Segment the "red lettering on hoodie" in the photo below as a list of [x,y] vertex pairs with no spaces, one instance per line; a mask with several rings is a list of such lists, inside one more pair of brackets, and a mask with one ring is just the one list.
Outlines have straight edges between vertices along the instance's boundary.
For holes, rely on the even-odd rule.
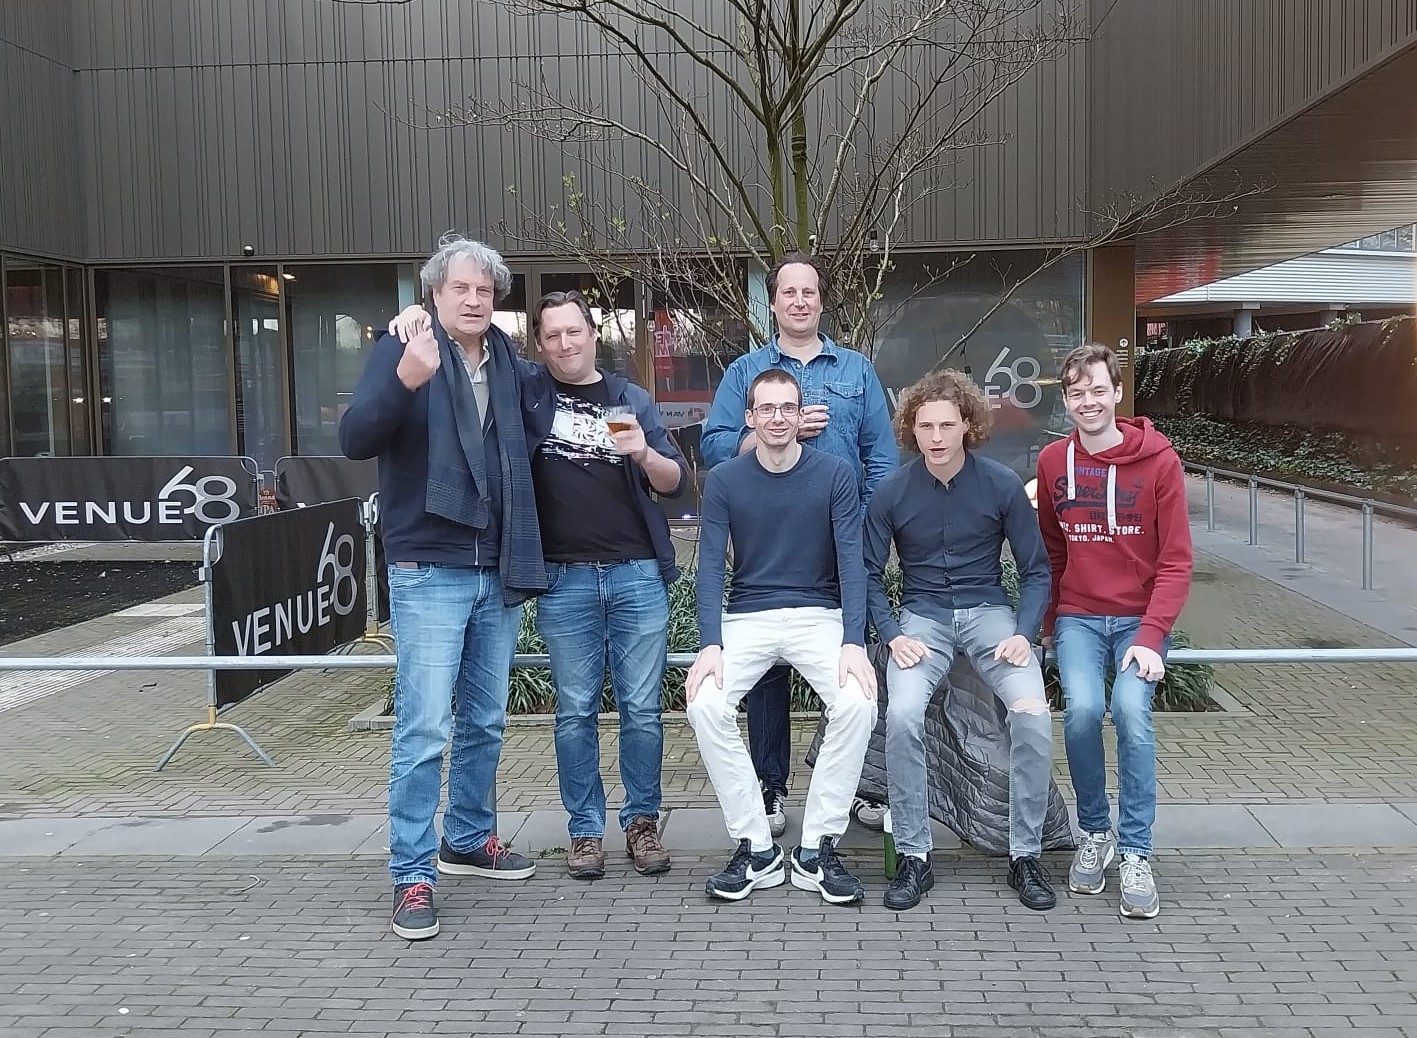
[[1135,643],[1160,652],[1188,597],[1194,565],[1182,465],[1170,442],[1145,418],[1117,418],[1123,442],[1097,455],[1088,454],[1075,431],[1066,439],[1048,444],[1038,458],[1038,506],[1040,526],[1052,569],[1052,592],[1042,628],[1044,636],[1051,636],[1057,615],[1136,616],[1143,618]]

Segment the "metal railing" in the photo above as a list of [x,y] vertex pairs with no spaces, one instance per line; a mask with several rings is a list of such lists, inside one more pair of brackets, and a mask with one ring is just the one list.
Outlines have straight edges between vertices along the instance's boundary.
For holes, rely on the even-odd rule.
[[[103,657],[93,656],[31,657],[0,657],[0,671],[186,670],[379,669],[392,669],[396,663],[396,656],[384,653],[355,655],[159,656]],[[1417,663],[1417,647],[1324,649],[1279,647],[1248,649],[1172,649],[1167,656],[1168,663],[1247,664],[1286,664]],[[546,654],[518,654],[512,659],[513,668],[549,667],[550,659]],[[694,653],[670,653],[665,657],[670,668],[688,668],[696,658]]]
[[1248,491],[1248,545],[1259,545],[1259,490],[1261,486],[1293,494],[1294,501],[1294,554],[1296,563],[1306,564],[1306,501],[1311,498],[1359,508],[1361,518],[1362,536],[1360,552],[1361,584],[1363,590],[1373,590],[1374,514],[1379,511],[1397,518],[1417,522],[1417,510],[1374,500],[1205,465],[1183,462],[1185,470],[1204,474],[1206,493],[1206,527],[1209,532],[1216,531],[1215,504],[1215,477],[1246,483]]

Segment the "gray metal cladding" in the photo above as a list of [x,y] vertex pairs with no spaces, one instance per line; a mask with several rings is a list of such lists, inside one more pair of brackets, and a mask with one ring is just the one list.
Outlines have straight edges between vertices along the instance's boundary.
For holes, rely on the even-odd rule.
[[77,119],[77,77],[73,69],[72,25],[69,0],[15,0],[0,5],[0,245],[12,250],[73,258],[85,253],[83,218],[84,170],[80,155]]
[[[547,79],[656,134],[670,132],[654,95],[596,33],[568,18],[517,18],[496,4],[433,0],[404,4],[331,3],[326,0],[75,0],[83,134],[96,175],[84,199],[91,258],[172,259],[237,255],[245,243],[267,257],[418,254],[451,227],[496,238],[509,253],[535,253],[545,246],[508,239],[496,230],[562,203],[564,174],[634,214],[631,193],[563,145],[498,126],[444,128],[429,124],[436,112],[475,99],[491,107],[526,102],[519,84]],[[1083,56],[1079,52],[1033,71],[981,120],[994,145],[961,151],[927,183],[927,194],[900,233],[905,244],[1068,239],[1081,233],[1077,207],[1084,193]],[[693,82],[720,138],[750,166],[757,156],[719,89],[701,73]],[[598,144],[616,169],[673,185],[678,175],[669,163],[627,143]],[[700,0],[705,18],[721,17],[726,5]],[[826,104],[843,109],[850,100],[844,79],[840,99]]]

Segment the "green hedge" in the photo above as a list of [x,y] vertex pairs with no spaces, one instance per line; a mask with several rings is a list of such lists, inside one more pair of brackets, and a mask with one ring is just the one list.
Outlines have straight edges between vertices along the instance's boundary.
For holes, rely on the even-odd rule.
[[[1211,667],[1201,664],[1171,664],[1157,690],[1156,709],[1196,712],[1218,709],[1209,694],[1213,676]],[[687,572],[669,589],[670,605],[668,648],[671,653],[695,653],[699,649],[693,572]],[[512,670],[508,712],[515,714],[553,714],[557,697],[548,669],[520,668]],[[517,645],[518,653],[544,654],[547,650],[534,625],[535,606],[529,603],[524,610]],[[685,670],[672,668],[665,674],[662,695],[664,710],[683,710]],[[792,705],[794,710],[818,710],[821,703],[795,670],[792,675]],[[1044,674],[1051,705],[1060,709],[1062,702],[1057,672],[1051,660]],[[894,604],[899,602],[900,572],[893,567],[887,574],[887,590]],[[1017,576],[1012,564],[1005,560],[1005,584],[1014,598],[1017,594]],[[614,710],[614,697],[607,678],[601,706],[606,713]],[[1191,645],[1184,633],[1176,631],[1173,640],[1177,648]]]
[[1417,460],[1410,449],[1393,442],[1327,429],[1233,421],[1197,413],[1189,416],[1152,418],[1154,422],[1187,461],[1286,477],[1299,481],[1319,481],[1417,499]]

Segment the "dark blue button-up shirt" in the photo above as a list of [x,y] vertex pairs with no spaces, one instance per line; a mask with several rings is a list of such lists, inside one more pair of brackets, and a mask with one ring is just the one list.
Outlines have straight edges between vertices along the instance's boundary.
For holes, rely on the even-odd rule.
[[940,484],[919,456],[891,473],[879,486],[868,507],[864,543],[870,619],[882,641],[888,642],[902,633],[884,590],[882,578],[893,542],[903,570],[902,606],[917,615],[950,625],[953,610],[1011,603],[1002,581],[1002,545],[1007,539],[1020,574],[1016,632],[1032,640],[1040,627],[1050,591],[1050,567],[1036,517],[1020,478],[1006,466],[970,452],[961,471],[948,484]]

